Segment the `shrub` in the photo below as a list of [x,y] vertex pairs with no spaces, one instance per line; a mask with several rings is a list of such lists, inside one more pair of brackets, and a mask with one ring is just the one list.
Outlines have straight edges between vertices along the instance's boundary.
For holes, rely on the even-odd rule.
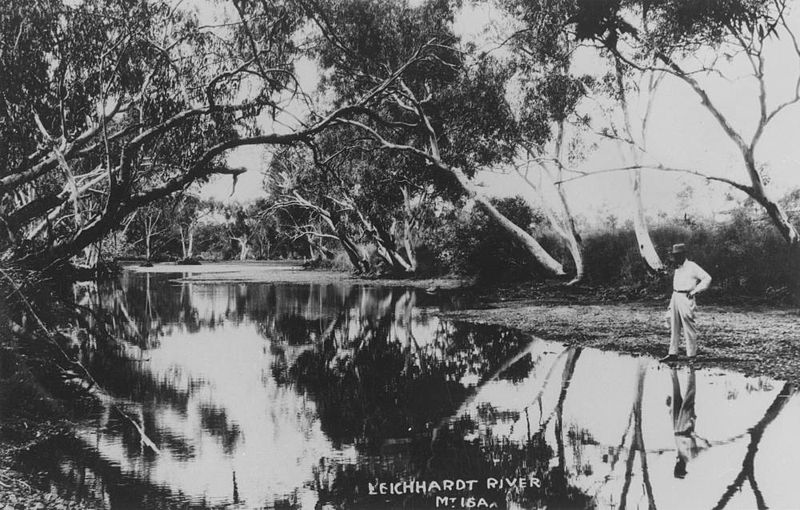
[[[736,212],[729,221],[721,222],[679,219],[665,220],[651,228],[651,236],[663,261],[668,262],[671,246],[676,243],[685,243],[689,249],[690,257],[710,273],[714,280],[713,289],[739,293],[758,294],[787,286],[791,278],[791,270],[788,247],[780,235],[763,217],[743,209]],[[588,281],[600,284],[633,284],[646,282],[648,271],[638,252],[635,235],[631,225],[617,230],[591,232],[585,236],[585,262]]]
[[[545,272],[525,249],[509,239],[481,209],[475,208],[469,210],[455,209],[440,217],[437,227],[423,236],[422,245],[434,255],[432,266],[434,272],[476,275],[481,279],[488,280],[528,279],[544,277]],[[563,259],[566,252],[543,225],[543,216],[531,207],[520,197],[493,200],[494,205],[515,224],[531,232],[534,228],[542,232],[537,237],[546,249],[558,259]]]

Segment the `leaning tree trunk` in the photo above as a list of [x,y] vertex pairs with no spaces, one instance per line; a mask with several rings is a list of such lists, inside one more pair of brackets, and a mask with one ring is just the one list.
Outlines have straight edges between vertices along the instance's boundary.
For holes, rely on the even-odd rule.
[[432,158],[438,168],[447,173],[457,181],[467,195],[475,201],[485,212],[510,238],[521,246],[536,260],[543,266],[548,273],[554,276],[565,276],[565,272],[561,263],[554,259],[527,231],[515,224],[498,210],[487,197],[483,196],[474,190],[466,175],[459,169],[443,163],[435,139],[431,137]]
[[345,252],[353,267],[357,273],[368,273],[370,270],[370,263],[367,257],[362,251],[349,237],[344,230],[343,225],[340,223],[334,227],[336,235],[345,251]]
[[362,225],[372,238],[376,246],[378,253],[384,260],[392,273],[403,273],[407,274],[415,272],[416,266],[404,258],[397,247],[394,235],[382,227],[379,222],[373,221],[356,208],[356,212],[361,221]]
[[562,277],[566,275],[562,264],[550,255],[533,236],[510,220],[492,204],[490,199],[480,194],[474,190],[466,175],[459,169],[444,164],[435,154],[433,158],[439,170],[447,173],[458,182],[465,194],[479,205],[490,218],[494,222],[506,233],[511,240],[517,243],[527,251],[550,275]]
[[573,285],[582,281],[585,275],[585,269],[583,255],[583,247],[572,215],[565,196],[560,184],[557,187],[559,196],[564,210],[567,226],[565,230],[567,235],[566,239],[569,251],[575,266],[575,277],[566,285]]
[[[637,169],[633,171],[632,179],[632,189],[634,204],[633,223],[639,252],[645,262],[652,271],[661,271],[664,266],[651,238],[645,214],[641,191],[641,171]],[[638,160],[635,164],[639,165]]]
[[411,201],[407,187],[403,186],[401,190],[404,200],[404,205],[403,228],[402,233],[403,239],[402,244],[405,251],[406,259],[409,263],[411,272],[416,272],[418,267],[418,262],[416,252],[414,247],[415,243],[415,232],[417,223],[414,217],[414,207],[412,207]]
[[86,262],[86,266],[91,269],[97,269],[98,264],[100,259],[100,242],[98,242],[88,246],[84,249],[84,254]]
[[555,186],[560,200],[564,216],[565,228],[559,229],[562,236],[567,243],[569,251],[575,266],[575,277],[566,285],[573,285],[581,281],[584,277],[583,247],[563,187],[562,179],[563,175],[563,149],[565,134],[565,124],[563,119],[558,124],[558,131],[555,150],[558,169],[558,182]]
[[468,197],[472,198],[486,213],[510,238],[521,246],[544,267],[547,272],[554,276],[564,276],[565,274],[562,264],[556,260],[526,231],[515,224],[505,216],[493,205],[489,199],[481,195],[474,190],[465,174],[459,169],[446,164],[442,159],[436,132],[429,116],[424,112],[420,102],[415,99],[412,91],[400,80],[400,84],[404,90],[413,100],[415,108],[428,134],[428,150],[425,156],[435,167],[439,171],[456,180]]
[[563,276],[566,274],[561,263],[556,260],[526,231],[515,224],[505,216],[485,197],[476,194],[472,197],[494,221],[508,234],[510,238],[517,242],[522,246],[550,273],[556,276]]
[[[584,274],[583,249],[577,229],[569,207],[567,201],[566,196],[559,182],[555,184],[562,208],[562,212],[564,216],[563,222],[553,210],[551,207],[543,207],[543,210],[553,231],[565,242],[567,246],[575,266],[575,277],[566,285],[573,285],[583,280]],[[518,175],[525,181],[532,190],[541,191],[528,177],[523,171],[517,170]],[[550,171],[546,166],[542,165],[541,170],[549,174],[551,178]],[[566,226],[561,224],[566,222]]]

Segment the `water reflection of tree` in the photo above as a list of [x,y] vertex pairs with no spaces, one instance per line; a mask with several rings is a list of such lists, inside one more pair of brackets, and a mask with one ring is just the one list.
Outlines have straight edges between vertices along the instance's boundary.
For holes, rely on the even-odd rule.
[[[247,309],[247,301],[241,301],[243,293],[223,295],[223,306],[199,311],[193,302],[196,293],[191,284],[170,285],[167,279],[144,275],[133,278],[127,275],[119,282],[82,282],[65,289],[53,289],[49,320],[56,324],[64,347],[114,399],[99,409],[94,421],[98,436],[108,436],[119,442],[125,458],[133,462],[135,477],[144,476],[134,486],[147,491],[159,501],[170,496],[170,491],[152,490],[146,480],[147,466],[156,451],[184,461],[196,455],[195,446],[180,427],[173,429],[175,418],[188,419],[190,394],[206,382],[188,377],[182,387],[169,375],[152,373],[147,363],[147,350],[159,347],[159,339],[178,330],[188,332],[214,328],[216,324],[232,316],[239,320]],[[200,429],[218,440],[224,453],[230,455],[241,438],[241,432],[237,424],[229,420],[225,409],[202,405],[198,410]],[[105,482],[113,482],[118,476],[104,463],[99,463],[104,469]],[[77,462],[84,471],[86,453],[82,451]],[[177,413],[171,418],[163,416],[164,406]],[[144,433],[153,449],[143,447]],[[126,493],[127,489],[114,487],[113,492]],[[95,484],[92,479],[80,483]],[[53,473],[58,472],[60,466],[54,466]]]
[[457,409],[470,390],[460,381],[469,374],[482,375],[502,362],[529,341],[527,337],[505,330],[487,327],[468,327],[464,325],[445,325],[423,344],[418,343],[409,324],[399,324],[394,305],[405,302],[408,294],[402,294],[378,305],[388,313],[373,315],[351,313],[339,318],[334,329],[311,350],[303,352],[290,370],[291,377],[301,390],[309,392],[317,403],[323,430],[337,441],[375,446],[388,439],[423,433]]
[[[395,291],[334,285],[275,286],[267,285],[198,286],[191,284],[170,284],[167,278],[153,275],[132,276],[127,274],[120,283],[78,284],[61,297],[76,313],[63,315],[60,328],[74,343],[75,353],[110,393],[124,400],[120,408],[140,429],[129,428],[119,414],[107,407],[97,418],[97,429],[121,442],[125,458],[135,461],[135,465],[147,466],[152,452],[143,448],[139,431],[144,429],[163,454],[187,460],[198,453],[176,424],[163,418],[163,405],[178,412],[177,416],[187,420],[192,389],[205,382],[188,380],[181,387],[172,378],[151,373],[148,363],[148,350],[159,347],[161,339],[178,331],[187,332],[212,329],[224,321],[253,321],[274,351],[314,344],[343,353],[353,344],[362,344],[357,360],[360,365],[382,355],[381,342],[399,343],[419,349],[411,331],[411,324],[420,322],[419,316],[411,317],[416,297],[413,291]],[[242,435],[238,425],[230,420],[224,408],[204,404],[198,410],[200,428],[220,442],[224,453],[231,454]],[[409,374],[425,367],[405,362],[405,369]],[[275,505],[294,506],[290,500],[280,500]],[[388,361],[401,350],[385,353]],[[136,485],[143,490],[147,484],[144,479]],[[380,382],[380,374],[366,375]],[[117,478],[113,471],[108,474],[111,481]],[[146,470],[138,475],[147,477]],[[418,382],[421,391],[425,383]]]
[[35,466],[38,471],[31,476],[41,476],[41,470],[45,469],[48,474],[48,482],[52,482],[60,494],[93,503],[98,507],[132,509],[146,508],[154,510],[165,510],[177,508],[213,508],[213,505],[206,505],[196,502],[190,506],[186,502],[190,498],[178,491],[152,483],[139,473],[133,474],[125,472],[120,465],[104,458],[99,452],[75,439],[59,438],[46,442],[21,456],[21,469],[26,465]]
[[[796,392],[796,388],[789,384],[784,385],[760,420],[746,432],[725,439],[709,441],[696,435],[694,431],[695,397],[696,388],[694,377],[694,368],[690,368],[685,393],[681,392],[677,377],[677,369],[671,368],[670,375],[673,386],[672,409],[676,441],[686,439],[691,441],[691,454],[695,455],[700,451],[735,442],[749,436],[750,440],[740,471],[716,504],[715,509],[722,509],[747,481],[751,485],[758,509],[767,508],[762,494],[758,486],[754,470],[754,462],[759,443],[765,430],[777,417],[789,400]],[[642,428],[642,403],[646,374],[646,362],[640,362],[637,372],[634,395],[626,428],[618,446],[613,449],[608,475],[603,479],[603,486],[610,481],[616,465],[622,454],[626,452],[624,479],[619,498],[618,508],[625,509],[629,502],[631,485],[635,476],[635,463],[637,454],[640,462],[640,477],[648,508],[655,509],[656,505],[648,463],[648,455],[664,453],[669,450],[647,450],[644,443]],[[678,446],[678,463],[688,460],[682,457],[690,452],[682,452]],[[630,440],[630,446],[624,447]]]
[[633,476],[633,470],[636,454],[639,456],[642,475],[642,482],[648,502],[648,508],[652,510],[656,508],[649,472],[642,428],[642,402],[646,370],[646,362],[642,361],[638,365],[634,400],[629,423],[632,418],[634,433],[626,462],[625,477],[620,499],[619,510],[624,510],[627,506],[628,494]]
[[751,438],[747,448],[747,452],[743,460],[741,469],[734,480],[727,488],[713,509],[718,510],[726,507],[730,500],[741,488],[745,481],[749,483],[753,492],[759,510],[764,509],[768,507],[756,481],[754,463],[759,444],[767,427],[774,421],[797,390],[793,385],[786,383],[766,411],[763,417],[748,431]]
[[[464,411],[482,385],[498,378],[522,379],[522,367],[528,377],[536,360],[523,348],[529,340],[511,331],[496,328],[444,323],[432,340],[422,350],[415,343],[395,336],[386,321],[375,324],[366,323],[348,344],[323,343],[320,348],[303,353],[293,368],[294,380],[318,401],[323,430],[344,442],[356,442],[370,457],[357,465],[339,465],[324,459],[315,473],[315,486],[320,496],[320,502],[368,508],[375,505],[427,507],[433,504],[432,498],[421,495],[385,500],[363,495],[368,483],[376,480],[432,479],[536,478],[541,479],[542,487],[500,491],[482,486],[469,494],[504,506],[513,501],[516,505],[587,507],[592,499],[567,482],[563,437],[563,407],[581,349],[568,349],[556,358],[544,381],[545,387],[553,379],[559,359],[565,358],[557,402],[549,416],[541,417],[539,427],[532,429],[525,409],[528,440],[521,443],[492,435],[492,424],[499,422],[520,422],[522,413],[505,413],[486,403],[477,406],[475,419]],[[555,452],[548,444],[545,435],[548,423],[554,419],[557,441]],[[467,375],[477,376],[478,387],[465,386],[461,383]],[[337,357],[343,348],[349,352],[344,358]],[[533,400],[541,405],[541,391]]]

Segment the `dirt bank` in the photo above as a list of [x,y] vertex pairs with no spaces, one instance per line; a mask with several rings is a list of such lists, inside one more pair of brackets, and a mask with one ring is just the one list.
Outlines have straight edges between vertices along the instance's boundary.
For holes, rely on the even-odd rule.
[[139,265],[124,265],[126,270],[142,273],[183,273],[179,281],[198,283],[310,283],[323,284],[344,282],[355,285],[373,285],[430,289],[453,289],[474,285],[474,280],[467,278],[375,278],[357,277],[345,272],[305,269],[300,262],[292,261],[247,261],[245,262],[205,262],[200,265],[181,265],[170,263],[158,264],[151,267],[143,267]]
[[[450,318],[478,323],[497,324],[520,329],[541,338],[602,349],[660,357],[668,354],[669,330],[665,317],[666,302],[654,301],[630,301],[622,303],[584,303],[580,304],[545,302],[541,299],[516,299],[508,302],[491,304],[488,309],[458,311],[445,314]],[[697,318],[701,333],[699,359],[694,363],[698,366],[720,367],[739,371],[749,375],[765,375],[800,385],[800,318],[794,310],[759,306],[704,305],[700,296]]]

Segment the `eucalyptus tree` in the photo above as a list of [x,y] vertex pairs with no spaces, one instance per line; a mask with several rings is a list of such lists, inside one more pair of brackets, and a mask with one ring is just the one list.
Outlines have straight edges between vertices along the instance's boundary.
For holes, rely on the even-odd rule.
[[[223,159],[228,151],[244,145],[284,145],[308,140],[341,119],[380,100],[391,82],[403,73],[409,63],[404,62],[351,102],[320,112],[312,108],[294,72],[307,19],[304,7],[291,0],[271,2],[234,1],[232,11],[227,3],[212,4],[231,15],[218,24],[204,24],[197,14],[180,5],[154,1],[130,2],[125,0],[45,1],[13,1],[0,14],[0,124],[1,135],[0,196],[3,260],[41,268],[64,262],[105,236],[138,209],[216,174],[238,175],[242,170],[229,168]],[[307,112],[304,122],[295,119],[299,109]]]
[[[769,87],[768,62],[781,58],[781,67],[800,65],[800,46],[790,12],[791,3],[784,0],[753,0],[715,1],[698,3],[687,0],[662,0],[657,2],[643,1],[610,1],[574,4],[573,25],[578,38],[596,41],[617,60],[621,72],[660,73],[668,80],[687,86],[737,151],[746,180],[718,176],[692,168],[673,168],[658,162],[640,162],[633,167],[688,173],[730,185],[745,193],[762,207],[772,222],[794,252],[793,259],[800,260],[800,234],[779,203],[770,196],[758,152],[759,144],[768,128],[781,116],[789,115],[792,107],[800,103],[800,74],[795,75],[790,92],[781,96]],[[745,79],[754,85],[752,94],[737,100],[737,108],[750,101],[758,113],[753,125],[746,126],[736,120],[734,112],[725,110],[709,84],[711,78],[730,70],[730,60],[742,58],[748,71]],[[787,48],[785,52],[774,51],[780,42]]]
[[250,254],[251,248],[250,244],[255,231],[256,218],[250,217],[245,207],[237,206],[230,208],[226,211],[226,216],[228,220],[226,228],[231,241],[238,246],[238,260],[243,261],[247,259]]
[[366,273],[372,270],[367,250],[359,243],[362,233],[353,222],[351,193],[339,175],[334,177],[327,166],[316,163],[310,151],[299,148],[291,148],[275,155],[270,162],[270,178],[265,182],[270,195],[275,197],[275,211],[280,215],[284,228],[294,232],[293,239],[306,239],[313,259],[333,259],[335,254],[330,247],[332,242],[338,244],[344,251],[354,271],[358,273]]
[[[362,147],[363,136],[360,130],[353,128],[342,128],[319,135],[309,150],[288,150],[271,160],[272,171],[278,178],[272,180],[273,190],[280,198],[279,205],[283,207],[300,207],[308,212],[305,223],[297,226],[299,233],[319,239],[334,239],[340,243],[356,271],[410,274],[416,272],[418,266],[416,252],[424,208],[437,193],[429,171],[414,158],[404,154],[394,154]],[[374,247],[379,267],[375,266],[364,247],[365,243]]]
[[[649,88],[636,82],[611,58],[601,45],[595,44],[602,51],[591,51],[592,44],[576,27],[578,13],[593,8],[585,3],[569,1],[543,2],[536,1],[500,0],[510,20],[505,43],[511,47],[524,89],[522,113],[545,114],[551,122],[546,145],[535,146],[529,152],[525,168],[525,181],[534,185],[526,172],[532,163],[554,183],[561,208],[560,218],[550,214],[554,230],[566,241],[577,269],[576,281],[582,276],[582,247],[564,185],[575,177],[576,165],[588,156],[582,153],[588,142],[612,141],[631,164],[614,170],[624,170],[630,174],[631,185],[632,221],[640,255],[651,270],[660,271],[663,265],[650,236],[643,205],[641,168],[633,167],[642,161],[641,153],[646,142],[647,113],[640,125],[632,119],[629,95],[646,90],[647,101],[652,101],[652,92],[659,82],[651,72],[642,82],[649,84]],[[581,65],[588,55],[598,62],[609,61],[610,65],[599,70]]]
[[128,229],[128,238],[133,246],[141,244],[145,259],[149,264],[157,253],[157,249],[164,244],[166,234],[171,233],[173,226],[170,219],[174,204],[166,200],[158,200],[150,203],[138,209],[133,217],[132,228]]
[[386,79],[390,71],[422,50],[427,56],[406,67],[406,72],[391,83],[381,102],[358,117],[341,121],[363,132],[363,150],[383,149],[412,158],[416,167],[430,172],[439,185],[475,201],[509,237],[523,246],[553,275],[564,275],[564,268],[524,228],[515,224],[502,214],[489,199],[477,192],[470,179],[477,170],[511,162],[519,141],[519,126],[505,97],[507,83],[513,71],[491,58],[476,56],[473,47],[461,47],[452,29],[454,6],[444,1],[432,1],[413,7],[404,1],[380,2],[354,0],[345,2],[308,2],[321,33],[318,53],[321,65],[327,70],[321,86],[334,93],[337,103],[347,103]]
[[514,66],[519,98],[515,108],[520,127],[522,164],[513,165],[516,172],[533,190],[545,195],[544,181],[549,181],[557,198],[557,207],[542,207],[553,230],[567,246],[575,267],[575,276],[571,283],[577,283],[584,278],[584,249],[564,184],[565,173],[570,171],[572,166],[585,157],[583,137],[587,134],[590,118],[579,110],[579,104],[597,89],[597,78],[575,69],[574,60],[580,44],[565,26],[569,13],[568,5],[549,2],[535,2],[515,0],[502,0],[501,4],[510,22],[506,28],[503,43],[511,49],[510,63]]
[[199,222],[205,217],[212,213],[212,209],[209,203],[202,201],[197,195],[189,193],[185,193],[175,197],[175,203],[172,216],[173,227],[177,232],[181,245],[181,257],[183,261],[188,261],[194,257],[195,240],[195,236]]

